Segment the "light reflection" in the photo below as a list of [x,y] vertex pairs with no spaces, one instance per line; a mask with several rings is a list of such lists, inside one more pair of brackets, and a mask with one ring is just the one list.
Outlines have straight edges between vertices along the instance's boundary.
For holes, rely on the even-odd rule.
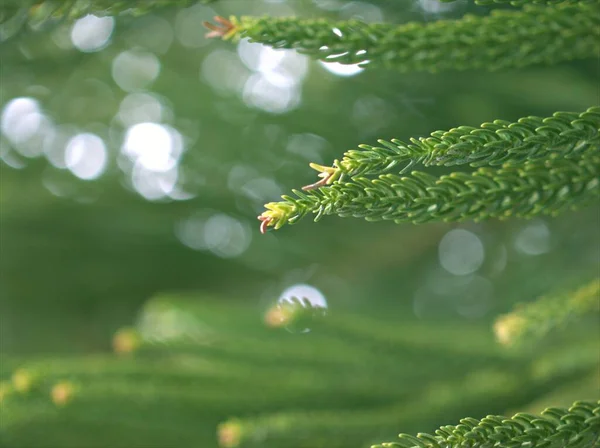
[[105,48],[108,44],[113,31],[115,23],[113,17],[98,17],[91,14],[77,20],[72,27],[70,36],[73,44],[77,49],[83,52],[95,52]]
[[160,72],[160,61],[153,53],[136,50],[126,50],[117,55],[113,61],[112,66],[112,76],[117,85],[123,90],[128,92],[135,91],[145,88],[157,78]]
[[442,267],[452,274],[457,275],[465,275],[473,273],[480,268],[484,260],[484,247],[479,237],[473,233],[464,229],[454,229],[445,234],[439,244],[438,250],[439,260]]
[[105,145],[102,139],[95,134],[87,133],[83,133],[75,136],[68,142],[65,153],[65,165],[72,173],[81,179],[88,180],[92,180],[98,178],[105,169],[107,161],[107,153]]
[[306,320],[313,319],[318,316],[325,316],[328,305],[324,295],[319,289],[307,284],[296,284],[289,287],[282,292],[276,304],[268,309],[264,317],[265,323],[269,326],[274,328],[285,327],[290,333],[307,333],[312,330],[308,326],[311,322]]
[[285,289],[281,294],[277,302],[290,302],[292,298],[306,299],[314,307],[328,308],[327,300],[321,291],[315,287],[307,284],[295,284]]
[[167,126],[155,123],[146,122],[134,125],[127,130],[122,149],[123,153],[146,170],[158,172],[165,172],[174,168],[178,161],[183,149],[183,145],[182,138],[179,132]]
[[246,39],[242,39],[238,45],[237,49],[239,56],[247,68],[255,72],[245,83],[243,91],[243,100],[250,106],[272,113],[284,113],[295,108],[299,105],[301,98],[300,86],[308,71],[308,62],[307,57],[291,50],[280,49],[276,50],[264,45],[256,43],[251,43]]
[[539,255],[549,252],[551,248],[550,241],[550,230],[545,222],[541,220],[537,220],[528,224],[517,234],[514,245],[517,251],[523,254],[532,256]]
[[262,74],[253,74],[245,84],[243,92],[243,99],[248,105],[273,113],[283,113],[293,109],[300,104],[300,91],[293,86],[290,88],[278,86],[274,84]]
[[2,111],[1,120],[1,128],[4,135],[8,140],[14,144],[19,144],[29,139],[38,131],[43,117],[38,101],[29,97],[20,97],[12,100],[7,103]]
[[319,61],[319,64],[323,67],[329,72],[337,76],[344,77],[349,77],[354,76],[364,71],[364,68],[356,64],[343,64],[336,62],[329,62]]

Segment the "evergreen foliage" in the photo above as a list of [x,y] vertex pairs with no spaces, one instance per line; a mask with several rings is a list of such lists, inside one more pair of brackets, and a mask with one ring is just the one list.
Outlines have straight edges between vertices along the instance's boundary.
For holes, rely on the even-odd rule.
[[[2,364],[0,392],[0,433],[6,446],[61,447],[65,448],[87,446],[93,438],[108,446],[165,446],[197,447],[197,440],[218,440],[223,448],[251,447],[256,448],[329,448],[360,447],[394,435],[400,423],[403,431],[419,431],[424,417],[443,423],[462,418],[468,412],[501,412],[495,401],[519,407],[550,387],[576,382],[595,371],[596,365],[589,362],[599,348],[598,341],[588,341],[587,357],[571,361],[568,369],[552,360],[566,360],[576,339],[569,335],[542,360],[532,360],[528,353],[504,350],[496,345],[485,325],[440,322],[438,328],[445,338],[432,338],[428,321],[400,320],[393,314],[374,315],[339,311],[323,320],[316,314],[302,323],[311,326],[311,338],[299,338],[268,317],[272,308],[265,310],[262,324],[251,304],[234,308],[221,301],[186,295],[164,295],[147,302],[139,316],[136,327],[120,330],[114,336],[115,355],[14,359]],[[576,391],[587,396],[595,391],[595,381]],[[493,441],[502,430],[475,433]],[[212,433],[206,434],[206,424],[199,428],[198,422],[213,422]],[[524,432],[533,441],[540,431]],[[295,366],[293,375],[285,374],[289,364]],[[292,306],[303,306],[301,301],[291,301]],[[561,398],[573,399],[567,391]],[[422,385],[415,388],[417,377]]]
[[[315,214],[315,221],[326,215],[361,217],[371,221],[392,220],[396,222],[461,221],[514,216],[527,218],[539,215],[552,215],[597,201],[600,194],[600,162],[597,107],[580,116],[593,117],[590,121],[586,120],[569,122],[569,118],[577,118],[578,114],[556,114],[558,126],[535,126],[552,120],[524,119],[518,124],[508,126],[501,122],[481,126],[484,131],[468,128],[433,133],[431,139],[413,140],[413,146],[394,141],[381,149],[370,147],[363,152],[357,151],[347,153],[345,159],[331,167],[323,167],[313,164],[314,168],[322,172],[323,179],[318,183],[305,187],[305,193],[294,189],[294,196],[283,196],[284,201],[265,205],[267,209],[260,217],[263,233],[269,225],[279,230],[286,223],[293,224],[308,214]],[[358,176],[388,171],[397,164],[405,162],[408,167],[417,162],[448,165],[471,163],[476,165],[505,162],[501,168],[480,168],[474,172],[457,172],[437,177],[416,170],[404,178],[395,174],[381,174],[375,179]],[[575,123],[576,130],[564,123]],[[521,125],[528,122],[534,126]]]
[[496,322],[494,328],[497,338],[502,344],[513,345],[539,339],[554,328],[563,326],[568,322],[594,312],[600,311],[600,280],[596,279],[576,290],[554,296],[540,298],[536,301],[526,304],[522,304],[510,313],[499,317]]
[[321,60],[346,64],[360,64],[369,68],[378,67],[393,68],[403,72],[412,71],[439,72],[449,70],[483,69],[494,70],[544,63],[549,64],[570,60],[595,57],[600,49],[600,9],[597,3],[577,3],[552,6],[527,6],[520,10],[495,10],[487,17],[468,15],[458,20],[441,20],[425,24],[416,22],[401,25],[382,23],[369,24],[354,20],[345,22],[331,22],[325,19],[305,20],[296,18],[248,17],[226,19],[218,18],[221,27],[207,24],[213,31],[208,36],[235,40],[242,37],[278,48],[292,48]]
[[[577,401],[569,408],[548,407],[540,417],[526,413],[507,417],[461,418],[468,413],[486,414],[529,405],[549,390],[557,401],[575,393],[596,400],[598,339],[586,337],[576,353],[572,348],[583,340],[577,332],[566,334],[552,351],[533,360],[530,353],[504,350],[493,342],[488,326],[436,323],[443,338],[430,339],[430,323],[398,320],[397,315],[370,317],[360,313],[342,313],[322,319],[326,312],[301,296],[269,306],[260,325],[251,307],[233,309],[221,302],[195,297],[168,296],[151,301],[144,307],[135,328],[125,328],[114,334],[114,355],[15,359],[0,364],[0,443],[5,446],[78,447],[95,440],[106,446],[167,446],[196,447],[198,440],[216,439],[223,448],[347,448],[358,443],[378,443],[397,431],[418,432],[423,421],[440,423],[462,419],[457,426],[443,426],[433,434],[400,435],[399,440],[373,447],[428,448],[520,448],[596,448],[600,439],[600,401]],[[513,123],[499,120],[475,128],[464,126],[404,142],[379,140],[380,146],[362,145],[328,167],[311,163],[321,180],[269,204],[259,217],[262,232],[314,215],[316,221],[326,215],[415,223],[556,215],[600,200],[600,107],[594,106],[583,112],[558,112],[548,118],[526,117]],[[479,0],[479,4],[498,3],[525,5],[521,10],[494,10],[490,15],[423,23],[394,24],[264,17],[217,18],[208,35],[233,40],[245,38],[277,48],[291,48],[325,61],[410,71],[492,70],[597,57],[600,46],[600,8],[597,1]],[[498,339],[505,345],[541,337],[552,329],[598,308],[599,280],[595,280],[575,292],[541,299],[500,318],[495,327]],[[193,0],[120,1],[92,0],[11,2],[0,7],[0,41],[12,36],[20,26],[97,14],[144,14],[160,6],[189,6]],[[462,170],[440,176],[411,170],[416,164],[428,167],[462,166]],[[287,334],[315,330],[310,343]],[[198,419],[213,424],[210,435],[197,430]],[[282,364],[295,366],[294,375],[283,376]],[[594,325],[581,325],[586,335]]]
[[360,145],[360,149],[347,151],[340,161],[335,161],[332,167],[321,171],[329,174],[323,184],[331,184],[334,180],[350,178],[363,175],[379,175],[400,168],[401,175],[417,164],[425,166],[451,166],[468,164],[473,167],[504,165],[516,166],[525,162],[547,158],[577,159],[597,152],[600,147],[600,107],[593,107],[582,113],[557,112],[551,118],[529,117],[523,118],[514,123],[501,120],[483,124],[478,128],[463,126],[447,131],[439,131],[432,133],[430,137],[412,138],[409,143],[393,139],[389,142],[380,140],[380,146]]
[[401,433],[399,442],[385,443],[372,448],[418,448],[461,447],[474,447],[485,446],[492,443],[496,446],[520,446],[524,445],[535,447],[558,446],[568,448],[591,448],[597,446],[600,439],[600,401],[595,403],[589,402],[576,402],[569,409],[549,408],[542,412],[543,417],[522,413],[517,414],[510,419],[500,416],[488,416],[480,420],[470,418],[462,419],[458,426],[445,426],[436,431],[435,435],[420,433],[415,437]]

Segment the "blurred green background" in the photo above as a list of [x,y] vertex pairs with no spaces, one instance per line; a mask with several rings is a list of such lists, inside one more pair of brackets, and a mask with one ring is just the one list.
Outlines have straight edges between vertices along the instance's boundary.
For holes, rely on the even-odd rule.
[[[551,219],[460,224],[397,225],[331,217],[260,235],[256,218],[265,203],[316,179],[308,162],[329,164],[346,150],[381,139],[419,137],[435,130],[530,115],[547,116],[558,110],[579,111],[600,103],[598,60],[506,71],[402,75],[395,72],[319,63],[288,50],[274,51],[258,44],[206,41],[201,23],[217,15],[291,15],[394,22],[427,21],[489,11],[463,2],[441,4],[435,1],[227,0],[215,4],[163,9],[138,17],[85,17],[69,23],[55,19],[23,25],[18,33],[3,28],[1,44],[0,231],[0,372],[6,380],[21,366],[46,375],[80,381],[81,403],[54,411],[45,391],[32,401],[4,400],[0,440],[6,447],[143,447],[216,446],[216,424],[239,416],[250,446],[304,447],[360,446],[393,438],[396,432],[427,431],[465,417],[558,405],[598,392],[597,318],[544,342],[543,348],[515,352],[496,347],[491,328],[494,319],[520,302],[578,285],[600,271],[600,210],[599,206]],[[267,327],[264,315],[276,302],[298,294],[327,309],[326,317],[309,331]],[[110,342],[118,328],[136,325],[152,348],[139,359],[113,356]],[[161,374],[177,374],[180,395],[160,396],[167,381]],[[199,371],[171,357],[200,357],[204,364]],[[85,395],[85,384],[95,385],[101,393]]]

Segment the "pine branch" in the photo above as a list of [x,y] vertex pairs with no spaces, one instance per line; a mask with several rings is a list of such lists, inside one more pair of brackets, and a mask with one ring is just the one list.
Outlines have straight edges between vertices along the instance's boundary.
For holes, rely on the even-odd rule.
[[592,107],[583,113],[567,112],[558,112],[547,118],[533,117],[520,118],[516,123],[499,120],[483,124],[478,128],[463,126],[446,131],[433,132],[430,137],[411,138],[409,143],[394,139],[390,141],[378,140],[381,146],[359,145],[360,150],[351,150],[345,153],[341,161],[335,161],[332,167],[324,167],[314,164],[310,165],[320,173],[321,181],[304,189],[310,189],[318,186],[330,184],[335,180],[364,175],[379,175],[401,166],[400,173],[404,173],[417,164],[428,166],[449,166],[465,164],[475,167],[487,165],[517,165],[526,161],[549,157],[578,158],[590,151],[595,152],[600,146],[600,107]]
[[565,324],[574,318],[581,317],[591,312],[600,312],[600,279],[596,279],[577,290],[555,296],[544,297],[533,302],[519,306],[511,313],[501,316],[496,322],[494,328],[498,341],[506,345],[514,345],[528,341],[539,339],[552,330]]
[[[427,384],[422,390],[413,390],[413,394],[390,406],[357,410],[340,409],[329,411],[297,412],[279,412],[256,417],[231,419],[224,422],[217,428],[221,448],[295,447],[299,448],[312,447],[345,448],[353,446],[363,446],[357,441],[376,440],[383,433],[392,433],[400,420],[407,427],[418,427],[418,423],[424,416],[439,415],[462,415],[468,408],[481,407],[484,396],[489,400],[501,400],[523,390],[515,387],[519,381],[512,375],[495,370],[481,371],[452,382],[434,382]],[[461,395],[460,401],[455,399],[457,393]]]
[[217,19],[221,26],[204,24],[212,30],[207,36],[234,40],[242,37],[278,48],[292,48],[318,59],[346,64],[361,64],[365,66],[393,67],[403,71],[430,71],[481,69],[490,70],[595,57],[600,49],[600,7],[596,4],[565,4],[554,6],[527,6],[522,10],[493,10],[490,16],[480,17],[468,15],[459,20],[443,20],[431,23],[385,24],[367,24],[355,20],[333,23],[325,19],[305,20],[295,18],[251,17]]
[[597,402],[575,402],[569,409],[549,408],[542,412],[543,417],[522,413],[517,414],[510,419],[500,416],[489,416],[480,420],[469,418],[462,419],[458,426],[443,426],[433,434],[419,433],[416,437],[400,433],[400,441],[373,446],[373,448],[439,448],[499,446],[506,447],[519,447],[525,445],[532,447],[590,448],[597,447],[600,439],[600,401]]
[[369,221],[392,220],[397,223],[406,222],[418,223],[435,221],[456,222],[467,220],[479,221],[490,218],[507,218],[511,216],[526,218],[542,215],[554,215],[598,200],[600,196],[600,155],[594,147],[579,161],[558,158],[538,159],[526,162],[519,166],[509,166],[498,169],[480,168],[473,173],[455,172],[438,178],[416,170],[406,177],[390,174],[381,175],[374,180],[361,177],[346,181],[337,181],[329,186],[305,192],[294,190],[294,196],[282,196],[283,202],[265,204],[267,209],[259,218],[263,233],[269,225],[277,229],[288,223],[292,224],[308,214],[316,214],[315,222],[325,215],[362,217]]

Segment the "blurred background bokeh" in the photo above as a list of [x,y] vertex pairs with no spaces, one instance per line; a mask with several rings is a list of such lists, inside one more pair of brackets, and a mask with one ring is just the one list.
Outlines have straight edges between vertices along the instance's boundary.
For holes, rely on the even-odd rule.
[[[111,359],[115,331],[136,325],[146,339],[165,340],[183,335],[210,345],[211,325],[228,334],[231,347],[257,337],[246,376],[214,373],[220,379],[203,386],[220,405],[183,417],[185,404],[160,418],[186,420],[197,432],[144,440],[144,422],[137,422],[138,436],[120,445],[111,438],[53,438],[51,428],[66,437],[71,420],[52,417],[7,420],[0,434],[5,447],[110,446],[216,447],[216,424],[229,418],[294,412],[378,409],[382,405],[414,410],[415,418],[404,423],[400,416],[382,424],[389,429],[351,436],[357,447],[394,437],[398,431],[427,431],[465,416],[536,408],[532,403],[568,383],[579,383],[580,367],[541,383],[512,386],[509,370],[521,379],[527,362],[539,360],[530,352],[518,355],[497,347],[491,329],[494,319],[514,306],[563,288],[577,287],[600,270],[600,208],[596,206],[555,218],[456,224],[399,225],[329,217],[316,224],[309,221],[261,236],[256,218],[265,203],[316,179],[308,162],[327,163],[361,143],[373,144],[379,139],[419,137],[435,130],[530,115],[547,116],[558,110],[581,111],[600,102],[598,60],[488,73],[481,71],[435,74],[407,74],[318,62],[289,50],[275,50],[243,40],[237,44],[205,39],[201,23],[217,15],[258,15],[316,17],[402,23],[487,13],[488,9],[461,2],[441,4],[434,0],[226,0],[208,5],[159,9],[143,16],[83,17],[71,22],[55,18],[2,30],[0,102],[0,370],[5,379],[31,359],[65,360],[64,376],[78,359]],[[326,308],[332,328],[269,328],[268,313],[274,303],[294,295]],[[408,390],[437,391],[439,407],[464,393],[439,381],[468,382],[475,366],[483,372],[474,382],[474,396],[447,413],[408,399]],[[333,446],[342,429],[320,439],[255,439],[256,446],[307,447]],[[150,305],[172,295],[185,296],[190,310]],[[313,394],[294,393],[298,378],[310,369]],[[568,353],[564,335],[548,342],[547,353]],[[263,399],[236,397],[240,390],[258,389],[265,383]],[[228,355],[241,372],[246,359],[242,349]],[[353,333],[351,321],[365,318],[367,333]],[[268,363],[273,344],[282,348],[274,365]],[[358,336],[382,330],[368,345]],[[390,343],[394,331],[405,341],[402,347]],[[398,391],[377,386],[398,380]],[[587,327],[598,336],[598,321],[592,320]],[[335,353],[342,369],[330,366]],[[586,391],[598,388],[597,374]],[[220,443],[234,446],[225,434]]]

